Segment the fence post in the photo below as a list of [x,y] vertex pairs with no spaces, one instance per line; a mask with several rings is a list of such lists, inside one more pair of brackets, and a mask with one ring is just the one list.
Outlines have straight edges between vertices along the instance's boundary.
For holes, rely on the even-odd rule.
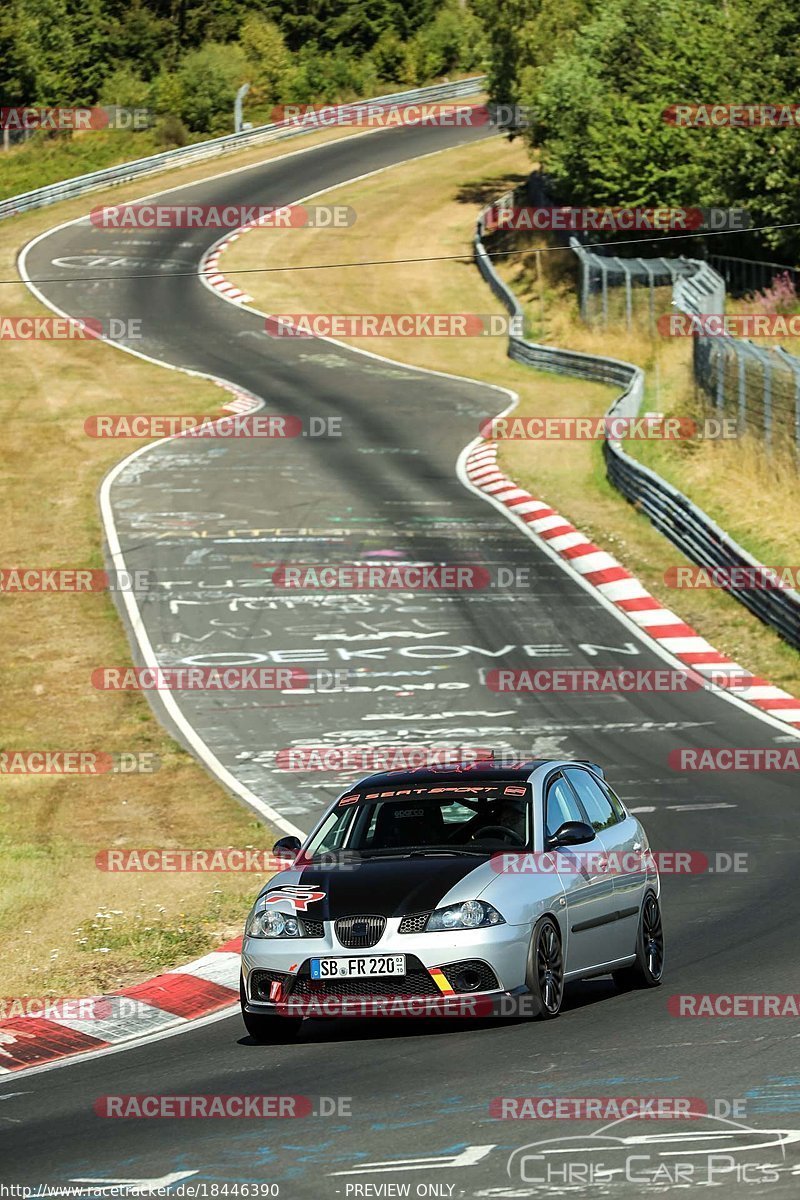
[[630,270],[625,269],[626,312],[626,326],[629,331],[632,324],[632,282]]
[[762,359],[763,371],[763,393],[764,415],[764,434],[765,442],[768,448],[771,446],[772,438],[772,368],[771,363],[766,357]]
[[641,259],[640,261],[647,272],[648,278],[648,298],[649,318],[651,334],[655,331],[656,325],[655,321],[654,300],[655,279],[654,272],[647,260]]
[[724,380],[725,356],[721,347],[717,347],[717,367],[716,398],[715,405],[718,411],[724,409]]
[[539,294],[539,311],[540,327],[542,331],[540,336],[544,336],[545,309],[544,298],[544,277],[541,262],[541,252],[537,250],[535,257],[538,290]]
[[744,355],[731,344],[738,362],[738,423],[740,432],[746,432],[747,421],[746,404],[745,369],[745,360]]

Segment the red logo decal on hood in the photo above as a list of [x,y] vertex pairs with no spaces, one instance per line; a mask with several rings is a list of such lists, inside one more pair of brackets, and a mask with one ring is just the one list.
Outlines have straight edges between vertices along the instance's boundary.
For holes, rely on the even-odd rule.
[[292,903],[297,911],[306,911],[310,903],[324,899],[327,893],[315,890],[312,886],[292,885],[284,885],[272,891],[265,898],[265,904],[274,903],[283,900],[287,900]]

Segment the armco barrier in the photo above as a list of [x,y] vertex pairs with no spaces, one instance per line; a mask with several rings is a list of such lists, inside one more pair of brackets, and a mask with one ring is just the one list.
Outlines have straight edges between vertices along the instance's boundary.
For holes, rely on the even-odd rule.
[[[313,113],[302,119],[262,125],[253,129],[197,143],[117,165],[36,189],[0,201],[0,219],[83,195],[101,188],[121,184],[174,167],[181,167],[236,151],[313,132],[320,127]],[[330,107],[340,112],[362,105],[386,105],[432,103],[477,94],[485,84],[485,75],[466,79],[358,101]]]
[[[602,444],[608,476],[613,485],[694,563],[706,567],[758,567],[762,565],[684,495],[659,476],[626,453],[619,441],[608,439]],[[623,390],[608,410],[608,415],[632,417],[638,414],[644,395],[644,373],[638,366],[619,360],[551,347],[511,335],[507,352],[513,360],[539,369],[620,386]],[[800,649],[800,594],[793,590],[730,589],[732,595],[794,647]],[[675,303],[688,312],[716,311],[712,306],[719,303],[719,278],[707,265],[699,262],[697,274],[677,279]],[[478,220],[474,243],[474,254],[477,267],[492,290],[513,317],[522,318],[522,309],[515,295],[498,275],[484,244],[484,212]],[[501,205],[507,196],[494,203]]]

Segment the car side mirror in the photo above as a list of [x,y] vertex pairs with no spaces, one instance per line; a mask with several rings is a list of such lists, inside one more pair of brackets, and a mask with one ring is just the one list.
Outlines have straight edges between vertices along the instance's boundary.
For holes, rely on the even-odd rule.
[[280,838],[273,846],[273,854],[282,857],[294,857],[300,849],[302,844],[300,839],[297,836],[291,835]]
[[569,821],[562,824],[552,837],[548,839],[547,849],[551,849],[561,846],[571,846],[585,844],[595,839],[595,831],[591,824],[581,821]]

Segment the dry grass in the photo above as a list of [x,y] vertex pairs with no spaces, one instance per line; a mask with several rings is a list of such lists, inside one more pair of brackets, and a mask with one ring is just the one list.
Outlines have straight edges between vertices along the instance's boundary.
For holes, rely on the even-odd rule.
[[[73,777],[8,776],[3,780],[0,829],[0,912],[6,945],[2,987],[7,995],[49,988],[86,991],[115,986],[138,972],[172,963],[238,929],[247,898],[256,887],[253,877],[109,876],[94,867],[95,852],[106,847],[221,845],[270,842],[269,832],[222,792],[219,786],[161,730],[142,695],[94,691],[89,681],[93,667],[130,661],[127,640],[108,595],[5,595],[1,603],[6,650],[0,671],[5,702],[2,740],[4,749],[85,749],[156,752],[163,762],[153,775]],[[97,484],[113,463],[138,444],[91,440],[83,432],[84,418],[97,412],[216,412],[225,394],[217,388],[124,355],[98,342],[3,343],[4,387],[0,398],[3,523],[0,529],[0,562],[5,566],[100,566],[101,533],[96,503]],[[21,285],[11,285],[5,292],[6,313],[34,313],[40,308]],[[0,233],[0,262],[7,278],[12,274],[16,237],[5,227]],[[158,937],[141,936],[144,924],[160,930]],[[99,922],[95,914],[111,910],[118,915]]]
[[[0,994],[83,993],[112,988],[200,953],[241,930],[244,913],[261,880],[256,875],[108,875],[95,868],[95,853],[107,847],[271,846],[273,836],[164,733],[142,695],[95,691],[89,684],[93,667],[130,661],[127,641],[110,597],[99,595],[4,595],[2,609],[5,652],[0,671],[4,702],[3,749],[83,749],[152,751],[161,758],[161,769],[152,775],[80,777],[4,776],[0,806],[0,911],[5,943]],[[141,443],[93,440],[83,434],[84,418],[101,412],[217,413],[228,396],[215,386],[147,363],[96,342],[2,342],[3,379],[0,412],[4,434],[0,451],[2,510],[0,566],[102,566],[96,492],[106,470]],[[102,203],[117,202],[210,173],[206,164],[2,222],[0,229],[0,279],[14,280],[18,250],[39,232]],[[21,283],[3,283],[3,315],[38,315],[46,312]],[[284,144],[219,159],[219,171],[271,158],[288,149]],[[348,134],[343,129],[298,140],[290,150]]]
[[[275,313],[310,313],[502,311],[470,262],[442,256],[468,254],[476,212],[481,203],[521,180],[531,167],[520,144],[493,141],[450,151],[426,160],[407,164],[327,195],[329,201],[353,204],[359,214],[356,224],[325,241],[320,231],[257,231],[227,250],[223,266],[227,276],[254,295],[259,308]],[[730,597],[704,589],[677,593],[664,586],[663,575],[670,566],[685,564],[685,558],[607,484],[599,445],[591,443],[517,443],[506,443],[501,452],[502,465],[520,483],[564,513],[599,544],[617,555],[666,606],[673,607],[725,653],[790,690],[800,693],[800,657]],[[688,384],[690,343],[685,339],[654,343],[645,328],[633,332],[591,330],[577,324],[569,255],[561,252],[547,257],[542,304],[536,291],[534,262],[502,268],[526,299],[531,335],[562,345],[638,361],[651,372],[647,407],[680,411]],[[503,338],[445,339],[372,339],[351,339],[352,343],[399,361],[462,374],[512,388],[520,394],[520,415],[586,415],[603,413],[615,393],[610,388],[528,370],[508,360]],[[430,262],[238,276],[236,270],[265,264],[288,267],[339,262],[365,263],[372,259],[430,258]],[[718,479],[732,509],[742,494],[737,472],[708,472],[708,479]],[[760,500],[776,507],[773,494]]]

